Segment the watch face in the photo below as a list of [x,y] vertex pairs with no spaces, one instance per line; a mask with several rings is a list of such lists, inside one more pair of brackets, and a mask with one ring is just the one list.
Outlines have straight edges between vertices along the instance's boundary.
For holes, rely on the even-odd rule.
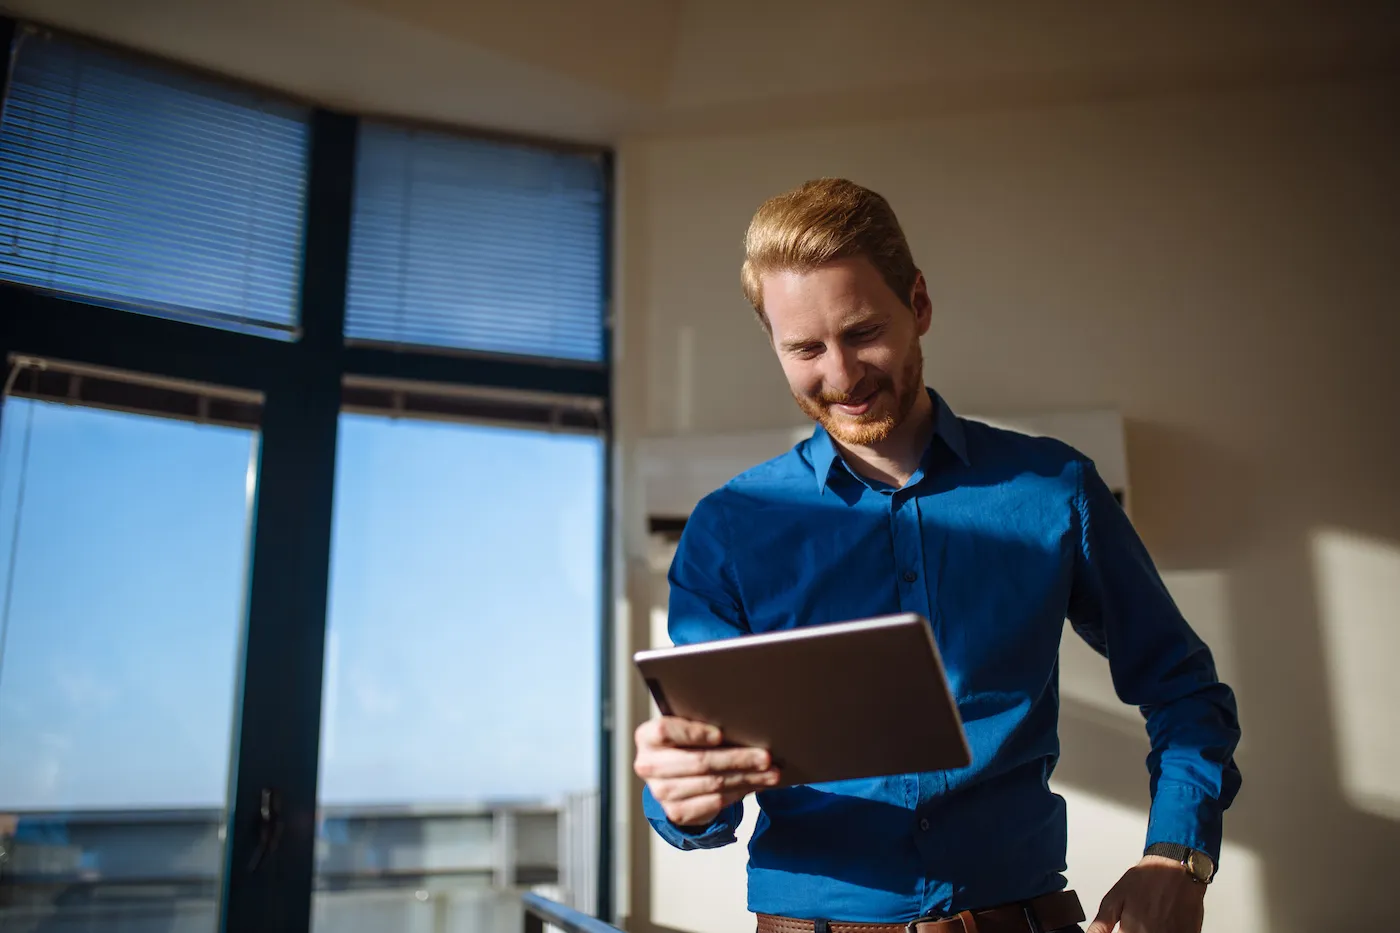
[[1215,869],[1212,860],[1202,852],[1192,850],[1187,856],[1187,867],[1197,879],[1203,882],[1208,882],[1212,880]]

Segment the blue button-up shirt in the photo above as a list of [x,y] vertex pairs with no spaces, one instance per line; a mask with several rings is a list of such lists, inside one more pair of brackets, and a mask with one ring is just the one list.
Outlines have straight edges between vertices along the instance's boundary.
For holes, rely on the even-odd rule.
[[[775,789],[757,794],[760,812],[749,854],[749,910],[808,919],[889,922],[1023,900],[1065,887],[1066,819],[1063,801],[1047,785],[1058,758],[1058,651],[1065,618],[1109,663],[1117,694],[1144,714],[1152,748],[1148,761],[1152,799],[1146,843],[1174,842],[1219,856],[1222,816],[1241,784],[1232,756],[1240,734],[1233,693],[1218,680],[1210,652],[1181,616],[1129,521],[1087,457],[1056,440],[1029,437],[960,418],[933,392],[937,428],[918,471],[898,490],[852,473],[823,429],[784,455],[742,474],[698,503],[684,530],[670,573],[669,632],[681,644],[901,612],[917,612],[930,620],[965,727],[973,762],[963,769]],[[707,827],[677,827],[647,792],[644,812],[661,837],[682,850],[734,843],[743,805],[732,805]]]

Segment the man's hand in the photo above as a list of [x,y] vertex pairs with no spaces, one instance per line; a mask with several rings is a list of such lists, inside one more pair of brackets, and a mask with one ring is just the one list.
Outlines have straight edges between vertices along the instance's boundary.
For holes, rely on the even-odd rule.
[[635,773],[644,780],[670,820],[680,826],[700,827],[711,823],[725,807],[742,799],[750,793],[773,787],[779,780],[778,771],[771,769],[771,757],[765,749],[736,747],[720,748],[721,730],[707,724],[671,717],[662,717],[643,723],[636,731]]
[[1180,863],[1160,856],[1145,856],[1139,864],[1128,871],[1103,899],[1098,914],[1085,933],[1111,933],[1116,928],[1122,933],[1200,933],[1203,923],[1205,884],[1196,881]]

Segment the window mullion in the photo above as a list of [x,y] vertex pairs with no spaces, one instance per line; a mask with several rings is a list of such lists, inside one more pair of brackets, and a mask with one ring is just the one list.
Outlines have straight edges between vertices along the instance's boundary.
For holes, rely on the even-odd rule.
[[[304,933],[309,930],[316,826],[316,796],[335,459],[342,376],[341,325],[343,317],[356,125],[355,118],[319,111],[313,115],[306,242],[301,294],[304,339],[295,348],[293,367],[268,388],[264,410],[240,713],[235,730],[236,752],[232,779],[220,933]],[[277,820],[275,849],[267,852],[260,812],[267,792],[273,793]]]

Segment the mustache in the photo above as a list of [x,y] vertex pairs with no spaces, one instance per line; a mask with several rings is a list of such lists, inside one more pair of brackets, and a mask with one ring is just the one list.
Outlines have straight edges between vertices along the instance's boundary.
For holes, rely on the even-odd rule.
[[857,385],[852,391],[843,393],[830,391],[824,391],[815,396],[816,400],[825,405],[842,404],[849,404],[867,399],[881,391],[887,390],[892,387],[892,380],[881,377],[872,379],[862,385]]

